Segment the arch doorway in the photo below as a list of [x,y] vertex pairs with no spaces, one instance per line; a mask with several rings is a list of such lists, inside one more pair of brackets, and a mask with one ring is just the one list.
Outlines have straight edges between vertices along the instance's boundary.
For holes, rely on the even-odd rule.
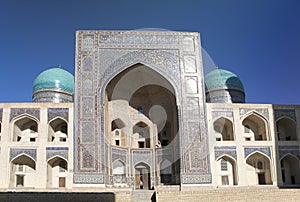
[[248,157],[246,161],[247,165],[247,173],[249,185],[262,185],[273,184],[271,172],[270,161],[270,159],[266,156],[258,152],[256,152]]
[[300,175],[299,160],[294,156],[288,154],[283,158],[282,158],[280,162],[281,166],[282,182],[283,180],[284,185],[300,185]]
[[149,190],[151,187],[150,183],[151,183],[150,169],[149,166],[143,163],[141,163],[135,166],[135,189],[142,189]]

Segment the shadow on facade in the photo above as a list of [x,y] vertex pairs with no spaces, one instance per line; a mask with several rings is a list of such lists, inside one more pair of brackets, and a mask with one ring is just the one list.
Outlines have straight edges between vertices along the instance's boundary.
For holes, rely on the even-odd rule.
[[59,201],[68,202],[75,202],[73,201],[80,202],[86,201],[91,202],[97,202],[101,201],[110,202],[114,202],[115,200],[115,194],[111,192],[95,193],[60,193],[54,192],[50,193],[40,192],[3,192],[1,193],[0,194],[0,201],[3,202],[39,202],[41,201],[46,202],[61,202]]

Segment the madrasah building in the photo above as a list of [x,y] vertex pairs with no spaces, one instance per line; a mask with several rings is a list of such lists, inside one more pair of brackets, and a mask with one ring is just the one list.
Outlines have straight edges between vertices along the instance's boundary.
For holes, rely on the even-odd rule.
[[51,68],[44,71],[37,76],[33,84],[32,103],[0,103],[1,142],[0,163],[1,178],[0,190],[32,190],[51,191],[59,190],[76,191],[85,190],[108,191],[116,189],[133,190],[164,190],[194,190],[211,187],[296,187],[300,185],[299,151],[300,119],[300,107],[296,105],[245,104],[246,93],[241,80],[233,73],[223,69],[216,69],[204,76],[199,33],[194,32],[146,31],[83,31],[76,31],[75,76],[60,68]]

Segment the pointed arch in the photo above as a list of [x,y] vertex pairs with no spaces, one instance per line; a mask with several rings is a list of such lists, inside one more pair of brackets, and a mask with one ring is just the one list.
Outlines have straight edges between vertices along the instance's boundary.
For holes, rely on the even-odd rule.
[[151,174],[150,168],[151,168],[146,162],[140,161],[141,162],[137,162],[134,166],[135,170],[135,189],[150,189],[151,187],[151,177],[150,172]]
[[273,171],[271,165],[271,161],[269,157],[265,154],[259,151],[256,151],[251,154],[245,159],[246,161],[247,170],[248,184],[251,185],[258,185],[273,184],[272,173]]
[[267,119],[262,115],[259,113],[255,111],[251,111],[244,116],[242,120],[242,124],[244,127],[244,134],[245,140],[252,141],[267,141],[271,140],[271,138],[269,132],[269,123]]
[[276,125],[277,137],[279,141],[295,141],[298,139],[297,136],[297,126],[296,122],[292,118],[285,116],[283,116],[276,120]]
[[299,158],[292,154],[289,153],[285,155],[280,159],[280,163],[282,179],[284,185],[300,185],[300,174],[299,176],[300,171],[299,162]]
[[27,160],[27,158],[31,161],[29,162],[33,162],[31,165],[35,164],[34,165],[34,170],[35,168],[36,160],[32,157],[29,155],[25,153],[20,153],[20,154],[16,156],[10,160],[11,163],[15,162],[19,159],[22,158],[26,158]]
[[[216,159],[217,164],[218,168],[219,175],[222,178],[218,179],[219,185],[237,185],[238,183],[238,179],[237,168],[236,159],[226,154],[224,154],[222,155]],[[224,167],[223,163],[226,163],[226,167]],[[226,162],[223,162],[224,161]]]
[[[155,72],[161,76],[169,82],[171,86],[168,85],[166,86],[166,83],[162,83],[162,86],[165,86],[167,89],[172,89],[169,87],[175,88],[174,93],[178,99],[179,100],[175,99],[178,103],[181,97],[180,91],[177,85],[177,79],[170,79],[172,75],[168,75],[168,74],[161,71],[165,68],[160,68],[158,67],[154,64],[148,64],[144,61],[139,61],[133,60],[129,61],[129,63],[124,65],[124,62],[121,57],[116,61],[113,63],[118,63],[119,60],[121,63],[116,69],[114,66],[114,64],[110,65],[114,67],[110,67],[106,70],[110,72],[106,74],[106,78],[102,78],[99,83],[100,99],[101,103],[103,103],[105,99],[104,97],[105,95],[105,90],[107,86],[114,78],[122,73],[127,71],[134,67],[139,66],[144,66],[150,69]],[[150,84],[153,82],[144,80],[144,84],[139,86]],[[115,69],[115,72],[111,73],[111,69]],[[122,64],[124,66],[119,66]],[[127,56],[126,54],[125,57]]]
[[32,142],[36,142],[38,137],[38,132],[39,120],[32,116],[28,114],[22,114],[12,119],[11,123],[12,131],[11,129],[12,135],[11,134],[12,141],[19,141]]
[[235,140],[234,133],[233,124],[231,120],[225,117],[221,116],[213,122],[213,126],[216,136],[216,140],[219,141],[233,141]]
[[64,117],[60,116],[57,116],[55,117],[50,120],[48,120],[48,125],[51,121],[52,122],[57,119],[60,119],[66,122],[67,123],[68,123],[68,119],[67,121]]
[[118,158],[119,159],[114,160],[112,163],[112,169],[113,167],[112,174],[115,175],[121,175],[125,176],[126,174],[126,168],[125,164],[126,166],[125,162],[122,161],[124,160],[122,160]]
[[10,123],[14,124],[16,121],[20,121],[19,120],[27,117],[27,118],[31,119],[36,122],[39,123],[39,120],[34,116],[27,113],[23,113],[15,117],[13,117],[10,121]]
[[65,187],[68,174],[68,162],[64,157],[57,155],[54,156],[47,160],[47,187],[52,188]]
[[271,158],[266,154],[260,151],[255,151],[253,152],[248,154],[245,158],[246,160],[251,156],[255,154],[259,154],[262,155],[267,158],[267,159],[271,161]]
[[54,117],[48,124],[48,141],[53,142],[66,142],[68,137],[68,123],[64,118],[58,117]]
[[123,119],[118,118],[114,119],[111,123],[111,131],[113,131],[117,129],[121,129],[125,127],[126,123],[125,125],[124,121],[121,120]]
[[55,159],[59,158],[67,162],[68,164],[68,160],[64,157],[61,155],[56,154],[56,155],[53,156],[48,159],[47,158],[47,163],[51,161],[53,161],[53,159]]
[[132,142],[138,141],[137,142],[137,147],[140,148],[149,148],[151,147],[150,130],[150,126],[144,122],[143,121],[139,121],[139,122],[135,124],[132,128],[132,132],[134,140]]
[[10,187],[20,187],[18,186],[27,187],[32,187],[34,186],[33,182],[35,181],[36,173],[36,163],[34,159],[28,155],[23,153],[10,160]]

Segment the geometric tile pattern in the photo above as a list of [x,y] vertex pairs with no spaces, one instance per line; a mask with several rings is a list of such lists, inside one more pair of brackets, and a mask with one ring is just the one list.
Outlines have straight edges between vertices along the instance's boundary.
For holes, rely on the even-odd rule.
[[211,174],[205,174],[198,173],[194,174],[182,174],[181,177],[181,182],[184,184],[210,184],[212,182],[212,178]]
[[25,149],[11,148],[10,151],[10,161],[16,157],[21,155],[24,154],[28,155],[29,156],[36,161],[36,149]]
[[217,159],[222,156],[225,155],[227,155],[231,157],[236,160],[237,160],[236,147],[234,146],[224,146],[218,147],[216,146],[214,147],[215,151],[215,159]]
[[244,148],[244,157],[246,158],[253,153],[258,151],[266,155],[271,159],[272,159],[271,154],[271,152],[270,147],[247,147],[249,148]]
[[244,115],[251,111],[257,112],[262,115],[268,120],[269,120],[269,113],[268,108],[255,108],[257,109],[249,108],[240,108],[240,119],[242,119]]
[[290,145],[286,146],[278,146],[279,157],[280,161],[285,155],[290,154],[298,158],[299,159],[300,159],[299,148],[299,146],[295,145]]
[[40,110],[38,107],[37,109],[33,108],[11,108],[10,115],[10,121],[15,117],[20,115],[22,114],[26,114],[30,115],[34,117],[38,120],[40,119]]
[[296,117],[295,110],[293,109],[274,109],[275,118],[275,122],[276,121],[280,118],[285,116],[290,118],[295,121],[296,121]]
[[68,121],[68,115],[69,109],[67,108],[48,108],[48,114],[47,112],[48,117],[48,121],[50,121],[55,118],[58,117],[60,117],[67,121]]
[[52,158],[56,156],[61,157],[67,161],[68,161],[68,147],[47,147],[46,150],[46,159],[47,161]]
[[104,182],[104,176],[103,174],[95,173],[77,173],[74,177],[74,183],[81,184],[103,184]]

